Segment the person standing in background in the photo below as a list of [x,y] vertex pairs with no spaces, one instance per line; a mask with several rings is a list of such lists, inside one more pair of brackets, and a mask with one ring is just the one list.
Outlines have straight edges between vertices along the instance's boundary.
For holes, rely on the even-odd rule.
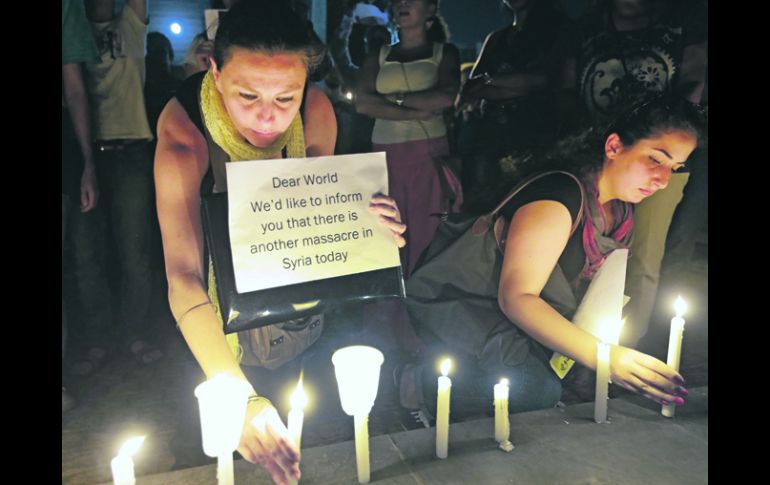
[[[64,251],[70,219],[91,219],[88,215],[97,205],[99,192],[91,144],[91,127],[88,98],[81,64],[98,62],[97,50],[89,31],[82,5],[79,0],[62,0],[62,179],[62,258],[65,258]],[[62,294],[62,362],[64,362],[67,347],[68,327],[64,294]],[[62,385],[62,413],[75,406],[75,400]],[[100,265],[93,269],[101,269]]]
[[119,327],[121,344],[142,364],[148,364],[162,358],[163,354],[149,339],[149,314],[152,292],[151,250],[152,240],[152,219],[155,215],[152,179],[152,157],[149,144],[153,137],[146,115],[144,95],[145,65],[145,39],[147,28],[147,0],[126,0],[121,12],[116,15],[113,11],[115,0],[89,0],[86,11],[96,39],[101,61],[88,69],[89,86],[94,97],[94,108],[96,161],[110,228],[117,251],[121,274]]

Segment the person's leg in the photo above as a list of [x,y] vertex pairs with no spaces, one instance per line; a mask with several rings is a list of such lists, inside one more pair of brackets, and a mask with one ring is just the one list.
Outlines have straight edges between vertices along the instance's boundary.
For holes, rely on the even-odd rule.
[[647,332],[657,293],[661,264],[665,250],[666,237],[675,210],[682,196],[689,174],[678,174],[674,173],[667,188],[649,197],[636,206],[634,210],[634,237],[631,248],[626,279],[626,294],[631,298],[625,310],[626,322],[621,339],[623,345],[634,347]]
[[110,192],[109,204],[110,220],[121,268],[121,330],[123,343],[130,347],[139,340],[146,341],[149,337],[149,312],[152,290],[151,256],[153,204],[154,198],[152,186],[152,161],[146,143],[136,143],[125,149],[114,151],[109,160],[102,159],[101,167],[105,176],[105,184]]
[[[86,360],[91,349],[99,349],[97,360],[101,360],[112,345],[112,300],[106,272],[106,255],[104,209],[101,204],[86,213],[81,212],[77,205],[70,204],[68,217],[69,222],[68,237],[71,244],[74,267],[76,306],[82,328],[79,339]],[[75,372],[85,374],[92,372],[97,363],[88,364],[84,362],[84,368]]]
[[[62,258],[64,258],[65,239],[67,234],[67,227],[68,215],[71,203],[68,196],[62,192]],[[62,365],[64,362],[67,346],[68,330],[64,294],[62,291],[62,298],[61,302],[62,306]],[[68,411],[76,406],[76,401],[72,395],[68,392],[62,382],[62,414]]]
[[[409,277],[416,267],[421,255],[429,246],[440,222],[442,213],[452,209],[447,207],[439,176],[435,166],[435,160],[448,156],[448,141],[443,137],[415,143],[410,156],[401,151],[401,156],[405,158],[409,156],[411,160],[402,160],[400,164],[393,172],[393,183],[400,186],[400,200],[397,199],[403,220],[407,227],[408,240],[405,248],[406,258],[402,259],[405,278]],[[455,189],[456,196],[460,198],[458,205],[463,200],[459,182],[450,170],[443,171],[449,185]],[[401,209],[400,204],[403,200],[406,209]]]

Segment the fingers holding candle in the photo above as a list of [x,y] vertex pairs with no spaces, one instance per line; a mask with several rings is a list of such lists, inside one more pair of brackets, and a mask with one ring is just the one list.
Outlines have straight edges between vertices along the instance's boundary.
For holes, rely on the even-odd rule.
[[610,371],[613,383],[631,391],[637,393],[657,402],[666,401],[673,404],[683,404],[683,397],[688,392],[680,385],[683,381],[678,373],[656,358],[626,347],[618,346],[613,346],[610,355]]
[[299,450],[290,438],[286,427],[270,401],[264,398],[249,401],[243,432],[238,451],[248,462],[259,464],[270,474],[275,483],[288,483],[287,476],[298,480],[300,476],[299,466],[300,458]]

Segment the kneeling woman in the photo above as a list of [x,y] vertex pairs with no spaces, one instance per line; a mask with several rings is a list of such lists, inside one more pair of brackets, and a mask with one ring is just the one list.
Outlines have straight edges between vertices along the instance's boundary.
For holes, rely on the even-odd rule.
[[[422,337],[433,342],[433,348],[460,359],[453,394],[453,412],[482,412],[489,408],[493,383],[506,376],[512,384],[510,407],[512,413],[554,406],[561,397],[561,382],[548,363],[553,350],[567,356],[591,370],[595,370],[598,339],[569,321],[588,284],[611,251],[629,246],[632,227],[632,206],[666,186],[673,171],[682,167],[697,144],[701,123],[698,113],[685,102],[658,97],[626,113],[607,130],[592,128],[562,142],[547,156],[530,158],[521,173],[532,173],[560,170],[534,179],[509,201],[500,213],[508,224],[507,233],[503,233],[504,250],[490,279],[489,305],[459,301],[444,320],[427,317],[432,296],[452,294],[463,269],[447,266],[446,281],[420,277],[419,268],[407,285],[410,312]],[[661,361],[627,347],[613,346],[611,353],[611,382],[658,402],[682,404],[686,393],[682,376]],[[435,407],[436,373],[433,364],[407,369],[400,378],[402,406],[414,409],[419,407],[431,414]],[[474,325],[485,310],[490,321]],[[496,287],[498,310],[493,297]]]
[[[226,191],[225,163],[247,160],[333,155],[336,135],[336,122],[330,102],[317,87],[306,87],[308,70],[318,57],[304,21],[291,10],[286,2],[242,0],[231,9],[218,28],[210,70],[188,78],[164,109],[159,119],[155,171],[158,214],[162,234],[171,309],[185,340],[207,377],[223,372],[247,380],[223,332],[223,322],[216,309],[216,293],[204,283],[204,245],[200,211],[201,193]],[[287,436],[287,432],[270,400],[260,398],[249,400],[239,451],[249,461],[262,464],[277,483],[286,483],[284,468],[299,479],[299,451]],[[369,207],[392,232],[399,247],[406,244],[401,236],[405,229],[394,202],[386,196],[376,196]],[[256,416],[263,416],[269,425],[260,429],[251,424]]]

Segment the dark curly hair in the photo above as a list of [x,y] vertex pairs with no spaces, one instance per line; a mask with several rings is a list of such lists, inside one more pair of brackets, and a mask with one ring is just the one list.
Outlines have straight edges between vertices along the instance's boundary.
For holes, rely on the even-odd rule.
[[617,133],[624,146],[632,146],[641,140],[676,131],[682,131],[694,135],[699,145],[706,144],[706,126],[704,114],[697,106],[675,95],[670,94],[649,97],[625,110],[611,123],[594,124],[564,138],[548,149],[540,148],[524,153],[512,154],[499,161],[505,175],[496,185],[470,197],[463,209],[471,214],[480,214],[488,211],[507,194],[516,183],[533,174],[553,170],[562,170],[572,173],[582,180],[587,181],[603,169],[604,161],[604,144],[610,134]]

